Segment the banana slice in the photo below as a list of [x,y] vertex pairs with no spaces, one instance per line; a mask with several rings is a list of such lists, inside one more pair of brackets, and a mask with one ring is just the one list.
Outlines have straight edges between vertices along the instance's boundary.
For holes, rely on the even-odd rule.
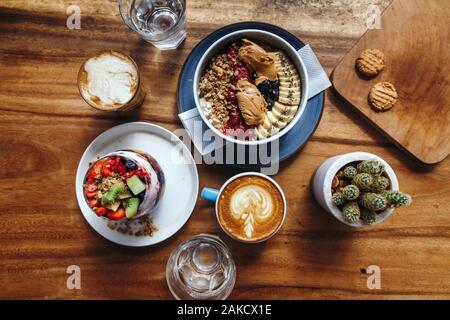
[[276,102],[273,107],[272,110],[273,112],[273,110],[277,111],[277,113],[285,115],[295,115],[298,109],[298,106],[292,106],[288,105],[278,102]]
[[281,120],[286,123],[288,123],[292,120],[296,113],[297,109],[298,108],[286,108],[284,112],[279,110],[280,109],[273,108],[271,111],[274,117]]
[[292,106],[298,106],[300,102],[300,98],[290,97],[284,97],[280,96],[278,101],[281,103],[286,104]]
[[282,119],[278,119],[277,117],[273,115],[272,111],[270,111],[266,114],[266,118],[268,119],[272,126],[278,129],[280,129],[284,128],[287,124],[286,122],[282,121]]
[[258,137],[258,138],[263,139],[270,137],[271,135],[265,128],[263,125],[259,125],[255,130]]
[[285,89],[289,89],[300,88],[301,84],[301,81],[299,80],[280,80],[280,90]]

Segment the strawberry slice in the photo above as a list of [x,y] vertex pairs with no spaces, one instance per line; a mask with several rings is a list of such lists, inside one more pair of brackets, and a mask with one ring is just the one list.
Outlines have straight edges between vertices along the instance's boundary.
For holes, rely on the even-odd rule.
[[91,192],[87,191],[85,192],[86,196],[89,200],[95,197],[97,193],[97,191],[93,191]]
[[89,206],[92,208],[99,207],[100,203],[97,199],[92,199],[88,201]]
[[100,207],[95,210],[97,211],[95,211],[98,216],[104,216],[108,214],[112,211],[104,207]]
[[107,214],[107,217],[112,220],[116,220],[114,221],[120,220],[124,218],[125,218],[126,214],[125,213],[125,209],[123,208],[119,208],[117,211],[113,212],[112,211]]

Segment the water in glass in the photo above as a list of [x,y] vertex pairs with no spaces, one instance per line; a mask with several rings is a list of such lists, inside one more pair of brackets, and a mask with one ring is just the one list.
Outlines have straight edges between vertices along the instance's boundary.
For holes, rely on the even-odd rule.
[[166,271],[167,282],[170,289],[175,298],[180,299],[196,299],[219,300],[226,299],[233,289],[236,277],[236,271],[234,262],[228,249],[225,245],[218,237],[210,235],[199,235],[179,245],[171,255],[168,261]]
[[151,43],[158,48],[163,50],[168,49],[175,49],[182,43],[186,36],[185,25],[185,0],[119,0],[119,6],[122,17],[125,23],[147,41]]

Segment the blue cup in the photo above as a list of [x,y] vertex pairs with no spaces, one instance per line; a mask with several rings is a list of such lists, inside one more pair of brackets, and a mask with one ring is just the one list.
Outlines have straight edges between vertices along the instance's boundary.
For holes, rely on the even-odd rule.
[[206,187],[202,190],[201,194],[201,198],[204,200],[206,200],[212,202],[216,202],[217,199],[219,194],[219,190],[217,189]]

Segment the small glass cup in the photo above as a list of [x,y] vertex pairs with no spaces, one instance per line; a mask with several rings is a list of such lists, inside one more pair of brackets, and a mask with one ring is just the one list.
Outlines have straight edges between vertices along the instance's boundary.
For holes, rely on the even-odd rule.
[[182,243],[174,250],[169,258],[166,269],[166,278],[170,291],[176,299],[183,300],[225,300],[233,290],[236,278],[236,269],[234,261],[226,245],[216,236],[205,234],[200,234]]
[[[97,52],[85,60],[78,71],[77,81],[80,94],[85,102],[90,106],[96,109],[104,111],[130,111],[142,105],[144,101],[146,94],[141,82],[139,70],[135,61],[129,56],[120,52],[112,50],[106,50]],[[129,63],[135,70],[137,77],[134,87],[134,93],[130,99],[126,103],[111,105],[105,105],[97,97],[90,95],[88,87],[88,76],[85,67],[86,63],[92,58],[96,58],[102,55],[109,55],[118,57]]]
[[129,28],[139,34],[145,40],[161,50],[175,49],[183,42],[186,37],[185,22],[185,12],[186,4],[185,0],[119,0],[119,8],[122,18]]

